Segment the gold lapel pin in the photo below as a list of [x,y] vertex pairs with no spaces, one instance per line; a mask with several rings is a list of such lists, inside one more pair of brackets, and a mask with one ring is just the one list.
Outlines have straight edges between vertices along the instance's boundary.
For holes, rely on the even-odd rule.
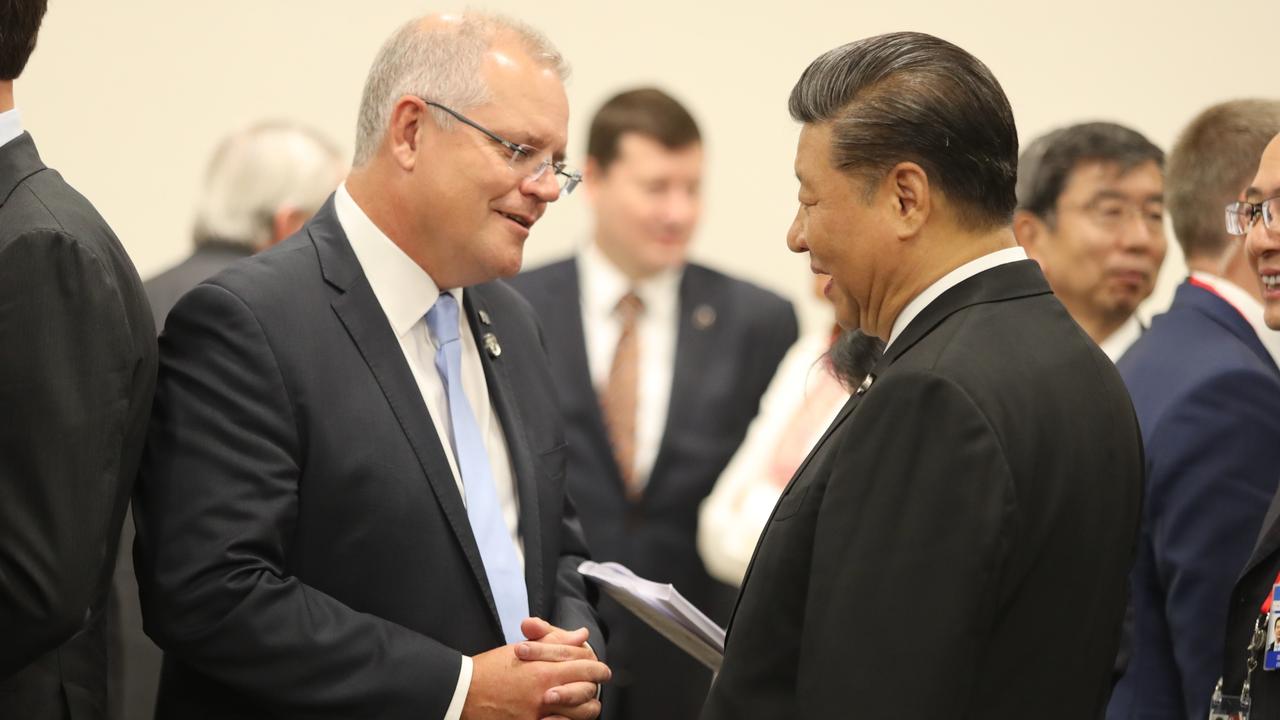
[[478,312],[478,316],[481,323],[485,325],[491,325],[491,318],[488,312],[481,308]]
[[[495,359],[499,358],[502,353],[502,349],[495,335],[491,333],[485,333],[483,336],[483,342],[486,350],[491,357]],[[483,317],[481,322],[484,322]]]
[[693,312],[692,319],[695,327],[700,330],[705,330],[710,328],[716,322],[717,316],[715,309],[710,305],[704,304],[697,307]]

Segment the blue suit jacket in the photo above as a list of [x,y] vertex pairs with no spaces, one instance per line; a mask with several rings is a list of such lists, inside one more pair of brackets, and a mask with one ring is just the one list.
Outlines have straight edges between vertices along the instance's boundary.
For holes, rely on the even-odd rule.
[[1222,664],[1224,631],[1232,588],[1251,552],[1277,482],[1276,469],[1280,461],[1280,372],[1250,325],[1234,307],[1213,293],[1187,282],[1180,286],[1170,307],[1118,363],[1137,410],[1146,449],[1148,481],[1144,504],[1143,527],[1132,577],[1134,622],[1130,666],[1116,687],[1107,714],[1108,720],[1139,718],[1203,718]]

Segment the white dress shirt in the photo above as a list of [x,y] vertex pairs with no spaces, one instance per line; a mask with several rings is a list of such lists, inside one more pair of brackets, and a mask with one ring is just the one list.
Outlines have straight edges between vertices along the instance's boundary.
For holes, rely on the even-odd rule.
[[987,270],[1003,265],[1027,259],[1025,251],[1021,246],[998,250],[970,261],[954,269],[929,286],[910,301],[899,314],[893,324],[890,336],[886,342],[886,351],[893,341],[899,337],[913,319],[919,315],[924,309],[946,291],[967,279]]
[[1111,359],[1113,363],[1118,361],[1123,355],[1141,336],[1145,328],[1135,313],[1129,317],[1126,321],[1099,344],[1100,349]]
[[1276,364],[1280,366],[1280,331],[1271,329],[1265,322],[1265,306],[1247,291],[1222,277],[1199,271],[1191,272],[1191,278],[1212,288],[1223,299],[1237,309],[1255,331],[1260,340]]
[[23,128],[19,111],[15,108],[4,112],[0,112],[0,146],[5,145],[20,136],[23,132]]
[[[444,384],[435,365],[436,344],[424,318],[442,292],[430,276],[377,228],[349,194],[343,183],[335,192],[335,209],[338,220],[404,354],[432,420],[464,504],[466,500],[463,483],[452,448],[452,426]],[[481,358],[465,312],[459,311],[462,385],[483,436],[500,505],[519,558],[523,565],[523,546],[518,530],[518,509],[513,470],[502,426],[490,400]],[[457,720],[460,716],[472,676],[472,659],[464,655],[454,696],[443,720]],[[461,309],[463,306],[463,289],[449,289]]]
[[577,259],[578,263],[583,328],[590,376],[598,395],[606,387],[621,329],[621,320],[614,312],[619,300],[633,290],[645,306],[637,325],[639,356],[634,481],[642,489],[647,483],[665,431],[674,369],[679,315],[679,287],[683,268],[669,269],[635,284],[604,256],[593,241],[582,246]]

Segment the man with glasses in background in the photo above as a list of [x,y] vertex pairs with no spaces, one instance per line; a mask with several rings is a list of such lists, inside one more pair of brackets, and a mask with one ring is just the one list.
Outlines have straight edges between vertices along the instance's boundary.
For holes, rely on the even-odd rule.
[[1144,331],[1135,310],[1151,294],[1166,251],[1163,223],[1163,152],[1138,132],[1113,123],[1093,122],[1058,129],[1031,142],[1020,156],[1017,187],[1018,207],[1014,223],[1015,235],[1030,257],[1039,263],[1054,292],[1075,320],[1114,362]]
[[[703,146],[696,120],[677,100],[656,88],[639,88],[616,94],[595,113],[589,133],[584,189],[594,214],[594,231],[577,255],[519,276],[512,282],[532,303],[545,330],[569,445],[566,480],[579,507],[590,548],[597,559],[622,563],[644,578],[671,584],[718,623],[726,623],[735,591],[709,576],[696,549],[697,510],[741,442],[779,362],[798,335],[791,303],[763,289],[687,260],[700,214]],[[617,675],[606,690],[604,715],[611,720],[692,720],[700,709],[712,676],[706,668],[607,598],[600,610],[610,630],[610,662]]]
[[353,170],[328,203],[292,238],[225,271],[186,294],[170,312],[162,345],[159,385],[136,501],[138,573],[146,630],[166,654],[156,713],[158,718],[331,717],[407,719],[597,717],[599,683],[609,678],[593,593],[576,571],[588,553],[564,486],[565,440],[540,331],[527,303],[498,279],[518,272],[527,235],[549,205],[574,187],[578,175],[564,165],[568,114],[564,59],[541,34],[511,19],[468,13],[409,21],[386,42],[369,71],[359,114]]
[[1175,233],[1191,274],[1178,288],[1168,312],[1158,317],[1118,364],[1142,426],[1147,472],[1143,525],[1131,579],[1132,626],[1128,667],[1115,689],[1107,714],[1108,720],[1126,720],[1150,717],[1199,719],[1207,716],[1209,696],[1220,671],[1228,600],[1232,587],[1251,550],[1280,473],[1280,375],[1280,336],[1264,324],[1260,290],[1240,239],[1248,224],[1233,212],[1224,226],[1222,209],[1247,187],[1263,148],[1280,129],[1280,101],[1236,100],[1206,108],[1182,131],[1167,159],[1166,200]]

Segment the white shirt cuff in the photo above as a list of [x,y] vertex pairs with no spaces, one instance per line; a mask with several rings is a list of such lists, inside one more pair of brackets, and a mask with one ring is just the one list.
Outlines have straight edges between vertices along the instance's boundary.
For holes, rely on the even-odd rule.
[[458,679],[454,694],[443,720],[460,720],[461,715],[469,689],[473,671],[473,661],[471,657],[463,655],[461,659],[461,665]]

